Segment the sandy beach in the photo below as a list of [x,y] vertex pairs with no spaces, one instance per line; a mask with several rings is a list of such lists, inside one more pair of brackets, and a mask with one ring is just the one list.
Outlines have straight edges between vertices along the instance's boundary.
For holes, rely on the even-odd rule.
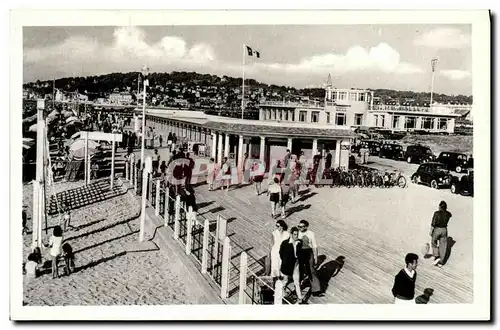
[[[128,305],[145,304],[156,305],[179,304],[196,304],[207,303],[186,274],[181,261],[177,260],[164,251],[159,250],[155,242],[146,240],[142,243],[138,243],[139,217],[140,205],[129,193],[73,211],[71,225],[76,228],[65,233],[64,240],[72,245],[75,254],[76,272],[53,280],[50,272],[30,281],[24,280],[24,303],[28,305],[58,306],[65,305]],[[31,214],[32,184],[23,186],[23,201],[28,210],[28,226],[31,232]],[[54,192],[82,186],[81,183],[59,183],[54,186]],[[24,235],[24,262],[29,254],[32,238],[31,233]],[[49,228],[58,223],[58,216],[48,218]],[[44,242],[48,242],[49,237],[43,231]],[[64,274],[61,262],[59,269],[60,275]],[[44,254],[44,260],[48,260],[48,249]]]

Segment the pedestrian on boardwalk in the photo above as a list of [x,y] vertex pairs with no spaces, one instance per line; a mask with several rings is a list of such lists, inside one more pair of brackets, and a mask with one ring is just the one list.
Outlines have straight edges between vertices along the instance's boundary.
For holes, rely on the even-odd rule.
[[172,152],[173,138],[172,132],[169,132],[167,139],[167,143],[169,151],[170,152]]
[[283,220],[278,220],[276,223],[276,229],[272,233],[272,243],[270,251],[270,262],[271,260],[270,275],[271,277],[276,278],[281,276],[280,268],[281,268],[280,248],[282,242],[289,239],[290,235],[288,231],[287,232],[288,226]]
[[446,255],[448,235],[447,229],[448,223],[452,215],[447,209],[447,203],[444,201],[440,201],[438,210],[434,213],[431,224],[430,235],[432,238],[431,244],[433,252],[434,259],[435,259],[433,264],[439,267],[442,267],[446,261],[445,259]]
[[280,269],[283,276],[284,277],[283,282],[283,296],[286,296],[286,289],[288,288],[288,284],[293,280],[294,285],[297,296],[297,305],[302,301],[302,297],[300,285],[300,273],[299,268],[298,253],[301,249],[302,243],[298,236],[299,231],[296,227],[292,227],[290,231],[290,235],[289,239],[283,241],[280,246],[279,253],[281,261],[281,265]]
[[185,185],[187,188],[191,186],[192,178],[193,170],[194,172],[195,163],[194,159],[190,156],[190,152],[185,155],[189,162],[189,165],[185,167]]
[[280,207],[281,205],[281,215],[282,219],[285,219],[286,217],[286,204],[288,203],[290,196],[290,186],[287,182],[283,182],[281,185],[281,194],[282,192],[281,202]]
[[158,149],[155,149],[154,151],[153,162],[152,160],[153,173],[156,174],[158,170],[161,158],[160,153],[159,155]]
[[228,161],[228,157],[224,157],[224,159],[221,170],[222,180],[222,185],[221,190],[224,190],[224,186],[226,186],[226,191],[228,191],[230,186],[231,178],[231,167]]
[[208,190],[211,191],[215,188],[213,186],[215,181],[216,175],[216,165],[214,162],[214,158],[210,158],[207,168],[207,178]]
[[[251,173],[250,178],[251,176],[251,181],[253,181],[257,196],[261,195],[262,184],[264,177],[264,173],[260,172],[260,168],[261,164],[257,161],[253,161],[253,163],[251,167]],[[256,155],[255,157],[254,155],[253,159],[257,159]]]
[[416,269],[418,265],[418,255],[413,253],[408,253],[405,258],[405,268],[401,270],[395,277],[394,284],[392,289],[392,293],[395,299],[394,302],[396,304],[414,304],[415,288],[416,277],[417,277]]
[[298,237],[302,242],[302,246],[299,252],[299,262],[301,265],[301,274],[305,280],[306,276],[309,279],[311,287],[311,292],[313,296],[317,296],[320,297],[325,295],[321,292],[321,288],[319,280],[317,276],[315,267],[317,259],[318,254],[318,250],[314,232],[309,229],[309,222],[305,220],[301,220],[298,225],[299,231]]
[[161,134],[160,134],[158,138],[159,140],[159,147],[162,148],[163,138]]
[[51,247],[50,254],[52,258],[52,274],[53,278],[59,278],[58,267],[58,258],[61,254],[62,250],[61,249],[63,238],[63,232],[61,227],[57,225],[57,226],[54,227],[53,231],[53,235],[50,237],[48,247]]
[[267,194],[269,197],[269,199],[271,207],[271,215],[274,219],[278,211],[279,213],[278,208],[282,199],[282,193],[281,186],[280,186],[278,178],[274,178],[272,182],[268,187]]

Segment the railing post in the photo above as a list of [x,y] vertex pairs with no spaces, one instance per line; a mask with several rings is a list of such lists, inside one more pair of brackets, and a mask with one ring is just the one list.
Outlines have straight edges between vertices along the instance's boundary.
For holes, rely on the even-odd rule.
[[156,183],[155,200],[155,215],[158,216],[160,215],[160,180],[157,180]]
[[202,274],[203,274],[207,273],[208,255],[209,232],[209,220],[205,219],[204,223],[203,242],[202,259],[201,266],[201,270]]
[[230,241],[229,237],[225,237],[224,240],[223,247],[222,262],[222,266],[221,273],[222,271],[221,286],[221,298],[223,299],[227,299],[228,295],[229,270],[230,247]]
[[174,231],[174,239],[176,239],[176,241],[179,237],[180,227],[180,212],[181,204],[180,195],[177,195],[176,198],[175,206]]
[[129,180],[131,185],[135,184],[134,183],[134,163],[135,162],[131,161],[130,166],[130,180]]
[[170,217],[169,209],[170,201],[170,195],[169,188],[165,188],[164,195],[165,193],[165,196],[164,201],[165,199],[164,206],[165,209],[164,214],[164,224],[167,228]]
[[189,255],[191,254],[192,238],[192,228],[193,222],[192,218],[193,210],[192,206],[189,206],[188,211],[186,215],[186,241],[186,254]]
[[151,172],[151,174],[148,174],[148,199],[152,205],[152,201],[155,196],[153,196],[152,191],[153,180],[153,176]]
[[129,181],[129,167],[128,162],[126,162],[125,167],[125,180]]
[[136,165],[136,167],[134,169],[134,190],[137,195],[138,189],[138,184],[137,186],[138,180],[139,170]]
[[282,281],[278,279],[275,284],[274,291],[274,303],[275,305],[279,305],[282,304],[283,296],[283,283]]
[[240,268],[239,289],[239,304],[245,304],[245,293],[247,277],[248,264],[248,260],[247,253],[243,251],[240,256]]

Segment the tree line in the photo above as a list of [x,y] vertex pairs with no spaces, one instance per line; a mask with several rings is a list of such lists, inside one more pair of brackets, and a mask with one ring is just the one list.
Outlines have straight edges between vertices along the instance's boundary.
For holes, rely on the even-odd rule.
[[[125,73],[114,73],[82,77],[68,77],[55,80],[55,88],[70,92],[77,92],[88,95],[90,100],[105,96],[114,91],[125,92],[130,90],[134,98],[138,87],[139,72],[129,72]],[[181,85],[188,88],[192,88],[197,86],[206,87],[214,86],[228,89],[241,88],[242,78],[204,74],[194,72],[174,71],[170,73],[156,72],[148,75],[150,88],[155,90],[158,85],[169,90],[164,92],[172,94],[171,88]],[[252,89],[262,88],[266,92],[276,93],[281,97],[292,96],[301,96],[316,99],[323,99],[326,91],[322,88],[310,88],[298,89],[288,86],[269,85],[252,79],[245,79],[245,84]],[[402,102],[409,100],[420,104],[429,103],[431,93],[425,92],[402,91],[386,89],[369,89],[384,102],[391,100],[398,100]],[[451,103],[472,104],[472,96],[464,95],[450,95],[434,93],[434,101],[442,103]],[[23,86],[43,95],[53,93],[53,80],[43,81],[38,80],[24,84]]]

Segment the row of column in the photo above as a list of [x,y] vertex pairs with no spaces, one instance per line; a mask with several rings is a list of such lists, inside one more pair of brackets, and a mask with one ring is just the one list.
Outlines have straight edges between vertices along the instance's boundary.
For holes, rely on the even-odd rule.
[[[216,131],[211,131],[205,128],[194,125],[147,116],[146,126],[153,126],[157,131],[174,133],[179,137],[184,137],[192,141],[202,142],[211,149],[210,155],[217,163],[221,164],[224,157],[229,158],[230,150],[230,134]],[[243,160],[244,149],[251,150],[251,143],[244,144],[245,135],[238,135],[237,155],[236,160],[238,166]],[[332,165],[336,167],[340,166],[341,152],[341,140],[337,139],[336,144],[334,161]],[[260,135],[259,159],[264,163],[265,157],[266,137]],[[313,139],[312,146],[312,155],[316,155],[318,151],[318,139]],[[292,150],[293,138],[287,138],[287,149]]]

